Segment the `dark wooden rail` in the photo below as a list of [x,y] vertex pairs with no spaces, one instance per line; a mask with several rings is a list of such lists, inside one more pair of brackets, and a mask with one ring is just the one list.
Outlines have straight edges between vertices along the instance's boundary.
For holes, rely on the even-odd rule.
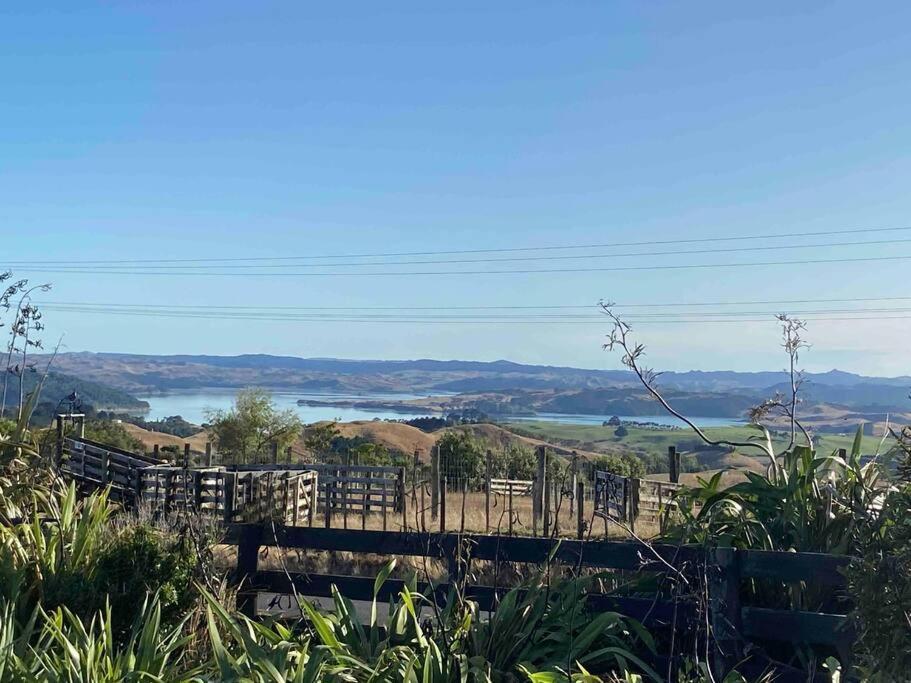
[[[236,577],[246,587],[239,604],[244,611],[254,613],[256,592],[300,594],[317,597],[330,597],[332,584],[350,599],[372,599],[373,578],[258,571],[259,548],[272,547],[381,554],[391,556],[422,556],[448,562],[451,576],[457,577],[465,566],[456,559],[465,555],[478,560],[541,564],[551,557],[553,562],[570,566],[663,573],[686,564],[701,563],[710,579],[710,616],[716,641],[732,653],[742,651],[743,642],[756,640],[827,646],[847,657],[854,637],[846,614],[832,614],[741,605],[741,587],[745,580],[769,580],[784,585],[796,582],[839,588],[846,584],[842,571],[851,558],[818,554],[758,551],[712,550],[690,546],[654,545],[647,548],[636,542],[598,540],[587,541],[445,533],[389,532],[312,528],[275,528],[258,525],[234,525],[227,530],[226,542],[238,545]],[[610,609],[645,622],[647,626],[667,626],[673,618],[678,629],[688,628],[696,614],[692,605],[649,598],[601,595],[589,598],[592,609]],[[470,586],[465,590],[485,609],[495,608],[498,592],[487,586]],[[389,581],[380,596],[388,599],[401,590],[402,582]],[[449,592],[449,584],[435,586],[435,594],[440,600]]]
[[238,472],[255,472],[279,469],[284,470],[310,470],[318,473],[319,489],[319,510],[326,511],[329,507],[333,511],[349,511],[353,513],[377,511],[387,508],[398,513],[403,511],[405,504],[405,471],[403,467],[312,463],[274,463],[269,464],[231,465],[230,470]]
[[313,470],[280,470],[273,467],[267,471],[228,472],[222,467],[191,468],[170,465],[163,461],[79,438],[66,438],[61,441],[59,451],[61,472],[85,489],[107,489],[111,498],[129,506],[142,506],[157,514],[167,514],[178,511],[191,511],[211,516],[226,523],[241,522],[255,523],[270,520],[287,525],[313,525],[318,477]]

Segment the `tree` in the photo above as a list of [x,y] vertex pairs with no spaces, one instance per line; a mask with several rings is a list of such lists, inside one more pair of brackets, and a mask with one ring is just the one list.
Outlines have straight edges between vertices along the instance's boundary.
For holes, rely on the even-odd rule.
[[333,441],[341,435],[335,422],[312,424],[305,428],[303,435],[305,447],[314,454],[326,453],[332,449]]
[[275,443],[280,451],[293,444],[300,436],[303,426],[301,420],[293,410],[278,410],[267,391],[256,388],[241,390],[236,397],[234,407],[227,411],[221,410],[207,412],[207,419],[210,424],[210,432],[223,460],[238,463],[246,462],[265,452]]
[[614,432],[614,435],[619,438],[626,437],[629,433],[627,428],[622,424],[618,426]]
[[603,454],[594,458],[591,463],[591,471],[605,471],[627,477],[641,478],[645,476],[646,471],[642,462],[634,456],[607,454]]
[[[124,450],[137,453],[145,452],[144,444],[138,439],[132,436],[122,424],[104,420],[87,420],[84,425],[85,437],[91,440]],[[49,429],[48,433],[49,437],[53,433]]]
[[468,434],[464,432],[449,431],[443,434],[438,442],[440,450],[440,465],[441,475],[455,479],[472,479],[482,477],[485,470],[485,455],[480,444]]

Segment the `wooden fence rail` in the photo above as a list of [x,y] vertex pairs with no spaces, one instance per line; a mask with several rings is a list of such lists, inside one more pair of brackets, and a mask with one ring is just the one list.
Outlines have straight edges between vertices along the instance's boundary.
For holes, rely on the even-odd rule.
[[[847,615],[771,608],[741,604],[741,590],[746,580],[775,581],[783,586],[797,582],[841,588],[846,584],[842,571],[851,558],[818,554],[721,549],[713,550],[690,546],[651,545],[647,552],[641,543],[625,541],[584,541],[450,533],[390,532],[309,528],[265,527],[261,525],[234,525],[229,528],[225,542],[238,545],[235,579],[242,582],[245,590],[239,598],[240,609],[253,616],[257,593],[298,593],[313,597],[330,597],[332,584],[350,599],[373,599],[373,578],[260,571],[258,565],[260,547],[272,547],[435,558],[447,562],[453,581],[466,574],[469,560],[539,564],[547,558],[567,566],[636,571],[664,574],[686,566],[703,566],[709,578],[710,616],[714,641],[730,664],[735,662],[744,642],[754,640],[826,646],[838,651],[847,662],[854,635]],[[614,610],[640,620],[652,628],[671,626],[682,631],[695,626],[695,605],[658,598],[605,595],[591,596],[589,608]],[[494,609],[503,590],[484,586],[468,586],[465,593],[478,601],[480,609]],[[390,581],[380,597],[393,598],[401,588],[401,581]],[[435,595],[441,601],[448,593],[449,584],[437,585]]]
[[491,493],[503,495],[530,496],[533,492],[534,482],[530,480],[492,479],[489,482],[489,489]]
[[275,521],[284,525],[313,525],[320,476],[313,470],[280,470],[232,472],[222,467],[189,468],[173,466],[156,459],[131,453],[79,438],[64,439],[60,450],[60,471],[87,489],[108,489],[111,497],[127,505],[145,507],[154,514],[167,514],[178,511],[192,511],[212,516],[227,523]]
[[319,482],[319,507],[324,510],[328,501],[334,510],[349,511],[353,513],[379,511],[385,506],[394,512],[402,512],[405,501],[405,467],[312,463],[300,464],[272,463],[274,464],[239,465],[228,468],[237,472],[255,472],[281,470],[305,470],[317,472]]

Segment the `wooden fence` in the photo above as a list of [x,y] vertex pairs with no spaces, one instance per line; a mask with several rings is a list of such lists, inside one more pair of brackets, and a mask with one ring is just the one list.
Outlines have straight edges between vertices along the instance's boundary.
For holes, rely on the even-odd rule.
[[532,495],[534,485],[534,481],[529,480],[493,479],[489,479],[489,490],[492,494],[507,495],[517,495],[528,496]]
[[162,461],[139,454],[129,452],[82,438],[65,438],[58,446],[61,471],[88,487],[110,487],[110,496],[118,501],[135,496],[139,471],[145,468],[161,465]]
[[108,489],[112,498],[130,506],[141,505],[155,514],[168,514],[178,511],[193,511],[212,516],[229,523],[275,521],[284,525],[313,525],[319,478],[314,470],[280,470],[233,472],[221,467],[192,468],[172,466],[158,460],[79,438],[66,438],[59,449],[61,472],[88,489]]
[[673,515],[678,505],[674,497],[676,493],[684,488],[682,484],[655,480],[634,478],[597,470],[594,474],[594,515],[607,521],[613,521],[626,524],[633,528],[638,521],[658,526],[662,531],[669,517]]
[[634,517],[653,524],[662,525],[667,518],[678,507],[674,497],[675,493],[683,488],[682,484],[646,479],[640,479],[634,486],[635,495],[633,497],[633,513]]
[[[260,548],[266,547],[424,557],[446,561],[452,582],[468,575],[471,560],[539,564],[547,557],[564,566],[648,572],[657,575],[699,566],[708,578],[709,616],[716,661],[728,666],[738,663],[749,642],[800,644],[825,647],[838,652],[847,663],[854,637],[845,605],[840,613],[822,613],[742,604],[742,588],[749,583],[766,582],[784,587],[804,582],[815,587],[841,589],[846,585],[842,571],[851,558],[817,554],[705,548],[687,546],[651,545],[647,550],[641,543],[626,541],[586,541],[448,533],[392,532],[237,525],[230,527],[226,542],[238,545],[235,579],[243,585],[238,605],[246,614],[255,615],[257,593],[297,594],[313,597],[330,597],[333,584],[350,600],[372,600],[374,578],[258,570]],[[597,594],[588,597],[588,608],[599,611],[613,610],[643,622],[650,629],[671,628],[680,633],[703,626],[692,603],[673,601],[660,595],[640,596]],[[484,610],[494,609],[505,588],[469,585],[465,593]],[[399,580],[388,581],[378,596],[381,601],[394,598],[404,583]],[[452,584],[440,583],[427,595],[441,602],[448,594]],[[789,680],[787,674],[774,680]]]
[[316,463],[300,464],[267,464],[230,466],[230,470],[240,472],[258,472],[273,471],[277,469],[290,471],[299,470],[315,471],[318,475],[319,489],[319,509],[324,510],[358,513],[365,512],[380,512],[385,508],[392,512],[401,513],[405,508],[405,467],[331,464]]

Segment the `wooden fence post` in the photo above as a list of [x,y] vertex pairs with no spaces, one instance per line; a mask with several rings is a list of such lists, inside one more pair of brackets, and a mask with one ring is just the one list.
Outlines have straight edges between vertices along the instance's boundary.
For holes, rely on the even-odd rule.
[[401,467],[398,477],[398,492],[400,510],[402,515],[402,530],[404,531],[407,527],[407,502],[405,476],[406,474],[405,467]]
[[446,502],[447,490],[446,492],[447,480],[445,476],[440,480],[439,501],[439,510],[440,532],[445,534],[446,530]]
[[308,518],[308,526],[312,528],[315,518],[316,510],[318,505],[319,485],[318,475],[314,472],[310,479],[310,484]]
[[142,503],[142,469],[136,467],[131,470],[135,476],[135,482],[133,482],[134,490],[134,508],[138,509]]
[[[334,499],[337,482],[333,480],[334,481],[327,481],[325,487],[325,509],[324,520],[325,528],[331,528],[331,522]],[[339,470],[335,469],[335,477],[339,475]]]
[[669,480],[673,483],[679,483],[680,471],[680,456],[675,446],[668,446],[669,472]]
[[183,468],[187,470],[190,466],[190,446],[189,442],[184,444],[184,449]]
[[202,503],[202,480],[203,472],[198,470],[193,472],[194,486],[194,507],[197,512],[201,511]]
[[584,485],[583,481],[576,481],[575,492],[577,502],[576,506],[577,524],[577,538],[583,541],[585,528],[584,513]]
[[286,462],[290,465],[293,461],[293,453],[292,446],[288,445],[285,452],[286,458]]
[[297,526],[297,518],[298,510],[300,507],[300,490],[301,484],[299,479],[294,479],[294,498],[291,503],[294,507],[294,511],[291,516],[291,526]]
[[436,520],[438,516],[440,497],[440,448],[437,444],[432,450],[431,459],[431,521]]
[[56,459],[58,467],[62,463],[64,451],[64,420],[62,415],[56,415]]
[[512,480],[507,480],[508,496],[509,517],[509,521],[508,526],[509,536],[513,536],[514,520],[513,491],[513,484]]
[[165,471],[164,511],[165,516],[171,511],[173,494],[172,490],[173,484],[173,470],[169,469]]
[[638,478],[629,478],[627,490],[628,491],[627,502],[627,520],[631,531],[635,534],[635,523],[638,516],[639,509],[640,481]]
[[206,467],[210,467],[212,464],[212,443],[207,441],[205,447],[205,458],[204,462]]
[[272,463],[277,465],[278,459],[279,446],[277,442],[272,442],[271,447],[271,453]]
[[486,453],[485,491],[485,533],[490,533],[490,501],[491,471],[492,452],[489,448]]
[[224,500],[223,505],[224,522],[228,524],[232,523],[234,518],[235,493],[236,487],[236,473],[223,472],[223,496]]
[[537,469],[532,494],[532,517],[533,535],[537,537],[538,525],[543,516],[544,491],[546,486],[546,476],[547,454],[546,447],[542,446],[538,446],[536,450],[537,456]]
[[160,460],[160,449],[159,444],[154,444],[153,449],[153,455],[154,459],[159,460]]
[[739,595],[740,583],[739,558],[735,549],[727,547],[713,549],[709,556],[709,600],[714,648],[713,661],[715,671],[723,677],[735,666],[740,659],[739,635],[741,631],[741,608]]
[[[247,578],[255,574],[258,568],[258,557],[262,534],[262,527],[258,525],[246,525],[242,527],[238,545],[235,581],[240,584]],[[238,610],[247,617],[251,618],[255,617],[255,607],[256,593],[245,592],[238,595]]]
[[370,484],[368,482],[361,485],[361,526],[362,530],[366,530],[366,519],[369,506],[368,499],[368,493],[370,489]]
[[[343,528],[348,529],[348,502],[350,486],[348,481],[349,475],[346,462],[346,466],[342,471],[342,477],[343,479],[341,489],[342,512],[343,520]],[[349,450],[348,459],[350,464],[350,452]]]
[[572,495],[570,499],[569,514],[572,515],[576,506],[579,504],[575,494],[577,490],[578,474],[578,454],[576,451],[572,451],[571,458],[571,487]]
[[543,498],[543,514],[542,537],[549,537],[551,530],[551,512],[552,494],[553,482],[546,481],[544,485]]

